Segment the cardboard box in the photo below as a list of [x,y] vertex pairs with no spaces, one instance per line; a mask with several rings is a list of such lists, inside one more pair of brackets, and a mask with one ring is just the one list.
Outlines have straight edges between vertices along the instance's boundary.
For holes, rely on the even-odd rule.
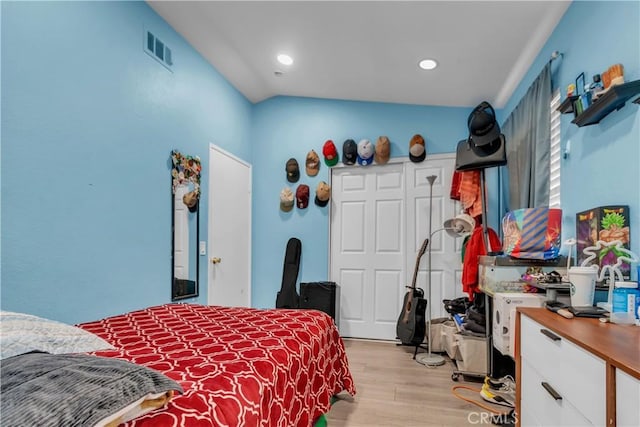
[[502,219],[503,239],[503,249],[504,253],[514,258],[540,260],[550,260],[557,259],[559,255],[562,217],[562,210],[557,208],[548,208],[539,207],[533,208],[517,209],[506,213]]
[[494,310],[492,324],[493,346],[501,353],[506,356],[514,357],[515,331],[515,311],[517,306],[528,307],[543,307],[546,299],[546,294],[530,293],[494,293],[493,306]]
[[[622,241],[622,247],[628,250],[630,246],[629,207],[624,205],[618,206],[604,206],[595,208],[576,214],[577,258],[577,266],[581,265],[588,255],[583,252],[585,248],[596,245],[596,241],[611,242],[617,240]],[[618,259],[613,246],[605,247],[594,251],[598,256],[588,265],[595,264],[601,267],[607,265],[615,265]],[[630,265],[623,262],[619,268],[625,279],[630,279]]]

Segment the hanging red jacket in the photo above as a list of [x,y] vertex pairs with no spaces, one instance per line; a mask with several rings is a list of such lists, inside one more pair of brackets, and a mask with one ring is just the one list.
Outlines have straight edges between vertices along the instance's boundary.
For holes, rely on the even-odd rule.
[[[478,288],[478,270],[479,256],[486,255],[487,253],[484,242],[482,226],[476,226],[473,231],[466,245],[465,254],[463,264],[462,281],[463,291],[468,293],[470,301],[473,301],[475,293],[479,293]],[[487,229],[489,241],[492,251],[500,251],[502,246],[498,236],[492,228]]]
[[455,200],[460,200],[460,183],[462,176],[462,172],[456,171],[454,171],[453,174],[452,178],[452,182],[450,192],[450,199]]

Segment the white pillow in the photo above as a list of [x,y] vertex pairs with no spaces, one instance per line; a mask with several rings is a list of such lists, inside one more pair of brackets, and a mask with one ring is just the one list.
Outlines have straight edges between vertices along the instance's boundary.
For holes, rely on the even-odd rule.
[[97,351],[101,350],[114,349],[112,345],[95,335],[77,327],[27,314],[4,311],[0,311],[0,360],[33,351],[40,351],[55,354],[78,353]]

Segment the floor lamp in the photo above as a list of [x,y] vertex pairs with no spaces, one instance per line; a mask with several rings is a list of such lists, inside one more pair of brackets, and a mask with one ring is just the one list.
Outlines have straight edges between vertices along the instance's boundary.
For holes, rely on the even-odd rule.
[[432,354],[432,335],[431,331],[432,313],[432,298],[431,294],[432,290],[432,267],[431,262],[433,235],[441,231],[446,231],[451,237],[459,237],[470,234],[475,226],[475,222],[471,216],[465,214],[461,214],[444,222],[444,226],[432,232],[432,218],[433,214],[432,197],[433,184],[436,179],[435,174],[427,177],[430,186],[429,205],[430,209],[429,216],[429,237],[428,260],[428,282],[427,305],[428,310],[427,320],[428,342],[428,353],[418,354],[415,360],[424,365],[432,367],[443,365],[446,360],[441,356],[436,354]]

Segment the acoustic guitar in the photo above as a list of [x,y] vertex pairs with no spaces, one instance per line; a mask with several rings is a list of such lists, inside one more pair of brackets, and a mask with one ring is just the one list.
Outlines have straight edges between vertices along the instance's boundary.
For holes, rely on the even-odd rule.
[[397,322],[396,333],[402,344],[419,346],[424,339],[426,330],[425,313],[427,301],[424,297],[424,292],[421,288],[416,288],[416,281],[421,258],[424,254],[429,243],[429,239],[425,239],[418,253],[411,286],[406,287],[410,290],[404,295],[403,307]]

